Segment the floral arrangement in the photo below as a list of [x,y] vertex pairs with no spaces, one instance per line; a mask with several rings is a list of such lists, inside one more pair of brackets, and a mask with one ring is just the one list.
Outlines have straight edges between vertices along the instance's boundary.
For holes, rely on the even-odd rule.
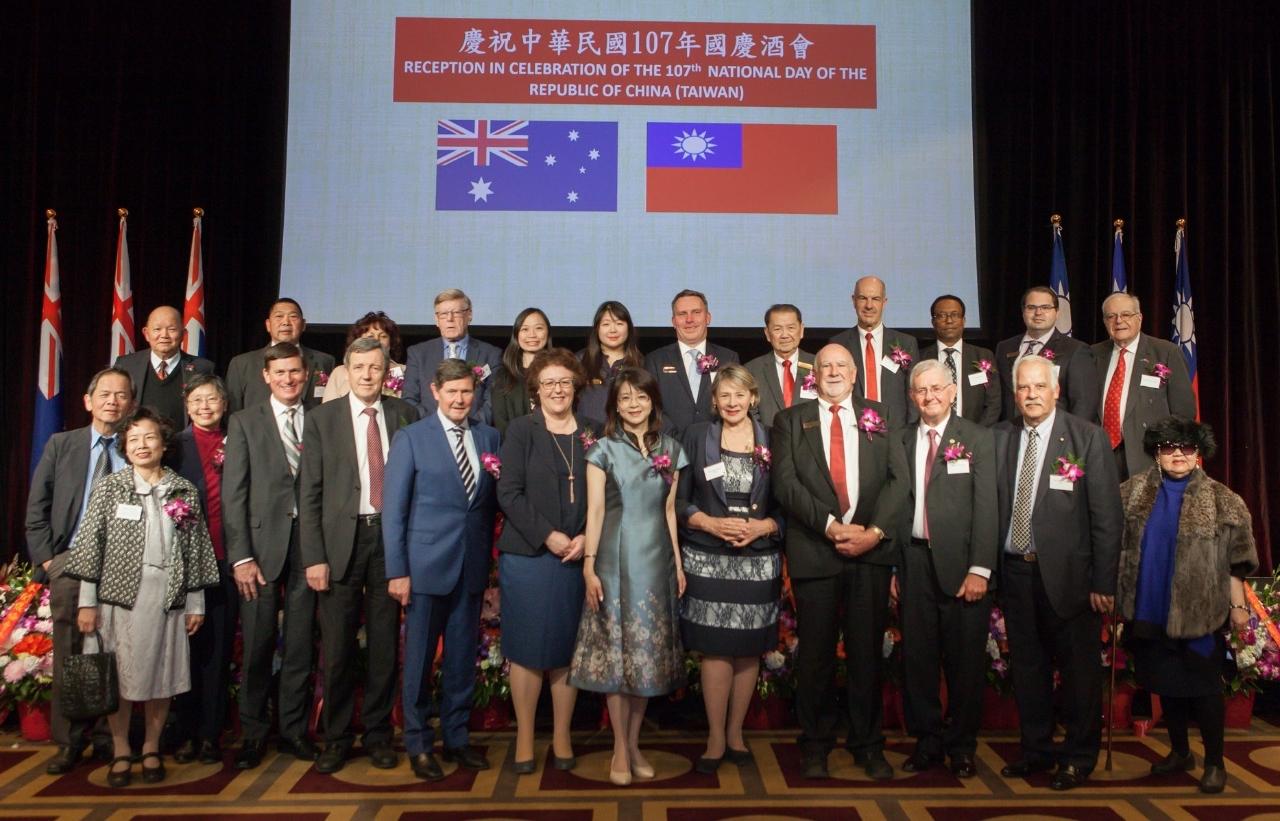
[[790,591],[789,579],[784,572],[784,589],[780,600],[778,626],[778,643],[776,648],[766,653],[761,660],[760,672],[756,687],[759,698],[766,699],[772,697],[793,698],[795,691],[794,667],[798,645],[796,630],[797,619]]
[[947,447],[943,451],[943,460],[948,463],[963,460],[968,460],[973,458],[972,452],[968,450],[966,445],[953,439],[949,439]]
[[816,374],[811,371],[804,377],[801,383],[801,392],[809,392],[816,391]]
[[488,473],[497,481],[500,477],[502,464],[500,458],[495,454],[489,452],[481,453],[480,459],[483,469]]
[[769,448],[761,444],[757,444],[754,448],[752,454],[753,463],[761,467],[762,470],[767,472],[771,467],[771,452]]
[[197,523],[198,517],[190,503],[181,497],[175,497],[164,503],[162,509],[170,518],[179,530],[185,530]]
[[986,651],[990,662],[986,671],[987,685],[1000,695],[1005,696],[1012,694],[1012,683],[1009,670],[1009,652],[1008,635],[1002,610],[998,606],[992,608],[989,619],[989,631],[986,644]]
[[862,412],[858,421],[858,428],[866,434],[869,441],[872,439],[872,435],[878,433],[882,434],[887,433],[887,426],[882,417],[874,410],[870,408],[865,408]]
[[315,383],[317,387],[323,387],[327,386],[329,379],[329,373],[323,370],[318,370],[315,375]]
[[405,380],[404,375],[405,368],[401,365],[396,365],[390,369],[383,383],[382,394],[400,397],[402,393]]
[[583,448],[585,454],[598,440],[593,430],[589,427],[585,427],[578,433],[578,438]]
[[1147,369],[1146,374],[1156,376],[1160,381],[1161,386],[1164,386],[1172,372],[1170,368],[1163,363],[1156,362]]
[[1068,452],[1066,456],[1057,458],[1056,464],[1056,474],[1064,478],[1073,483],[1084,477],[1085,473],[1085,465],[1083,459]]
[[650,466],[649,471],[651,475],[661,476],[669,486],[672,482],[674,477],[672,461],[669,454],[662,452],[657,452],[652,455],[650,459]]
[[720,364],[717,357],[711,354],[703,354],[698,356],[696,365],[698,373],[703,375],[712,373],[720,368]]
[[[48,702],[51,698],[53,662],[52,623],[49,587],[45,586],[33,597],[23,597],[22,593],[31,581],[33,567],[16,560],[0,571],[4,578],[0,585],[0,622],[15,621],[12,631],[0,646],[0,711],[18,703]],[[19,607],[21,612],[10,612]]]
[[897,364],[901,369],[909,369],[913,361],[913,357],[899,346],[895,345],[891,348],[890,360]]
[[1280,646],[1274,641],[1275,627],[1280,616],[1280,571],[1270,580],[1264,583],[1246,585],[1246,595],[1251,612],[1250,622],[1244,628],[1231,631],[1230,640],[1231,652],[1235,660],[1236,673],[1224,683],[1224,694],[1231,695],[1259,690],[1259,681],[1280,681]]

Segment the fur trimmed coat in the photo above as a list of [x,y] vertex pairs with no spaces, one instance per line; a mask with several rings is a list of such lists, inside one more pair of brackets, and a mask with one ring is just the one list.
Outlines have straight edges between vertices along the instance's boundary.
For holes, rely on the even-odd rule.
[[[1249,511],[1241,497],[1197,468],[1188,483],[1179,517],[1169,615],[1164,631],[1172,639],[1189,639],[1211,634],[1223,626],[1230,612],[1230,577],[1245,578],[1257,570],[1258,560]],[[1120,487],[1125,518],[1118,577],[1118,607],[1122,618],[1133,619],[1144,529],[1162,482],[1159,469],[1154,466],[1124,482]]]

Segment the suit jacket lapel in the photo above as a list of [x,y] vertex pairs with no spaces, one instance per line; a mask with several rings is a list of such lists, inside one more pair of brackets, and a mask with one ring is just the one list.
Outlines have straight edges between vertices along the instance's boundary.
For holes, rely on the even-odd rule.
[[[768,485],[767,478],[767,471],[755,460],[753,452],[752,467],[752,482],[750,496],[750,502],[762,510],[767,508]],[[766,442],[766,431],[758,421],[752,419],[754,440],[758,446],[764,446]]]
[[[802,437],[808,445],[811,451],[811,462],[816,466],[818,471],[824,478],[834,498],[836,494],[835,486],[831,476],[830,466],[824,450],[821,429],[822,422],[819,403],[815,401],[806,403],[801,408],[800,415]],[[809,427],[804,426],[806,422],[816,423]]]
[[[1133,351],[1131,372],[1128,374],[1129,388],[1125,404],[1121,414],[1121,422],[1133,412],[1137,404],[1141,385],[1141,378],[1145,370],[1144,363],[1154,363],[1154,352],[1145,335],[1140,333]],[[1104,399],[1107,385],[1103,384]]]
[[1051,476],[1056,473],[1056,463],[1058,458],[1066,454],[1067,448],[1065,426],[1060,410],[1055,415],[1053,427],[1045,444],[1045,457],[1037,489],[1035,501],[1033,505],[1033,513],[1038,510],[1048,490]]
[[[770,357],[764,369],[764,376],[765,386],[777,408],[781,409],[786,407],[783,399],[781,385],[778,377],[777,364],[771,351]],[[797,374],[799,369],[796,365],[798,358],[793,361],[793,367],[797,367]]]
[[[707,466],[722,464],[723,458],[720,445],[720,440],[723,427],[722,422],[717,420],[708,425],[705,435],[704,444],[705,461]],[[722,505],[727,506],[722,471],[722,473],[709,481]]]

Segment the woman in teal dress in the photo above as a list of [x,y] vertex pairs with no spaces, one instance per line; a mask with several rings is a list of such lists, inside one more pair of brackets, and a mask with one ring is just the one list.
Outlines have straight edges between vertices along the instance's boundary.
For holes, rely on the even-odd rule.
[[677,442],[661,433],[661,399],[655,379],[641,368],[621,368],[607,397],[604,436],[587,452],[587,511],[583,570],[586,600],[571,667],[570,682],[576,688],[605,693],[614,737],[609,780],[620,786],[655,776],[653,769],[638,749],[638,738],[648,698],[671,692],[685,682],[684,654],[679,631],[679,598],[686,587],[678,550],[675,504],[678,473],[688,462]]

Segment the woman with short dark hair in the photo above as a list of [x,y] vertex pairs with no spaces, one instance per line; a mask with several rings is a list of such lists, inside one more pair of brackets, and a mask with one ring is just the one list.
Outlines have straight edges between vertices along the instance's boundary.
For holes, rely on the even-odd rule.
[[[382,311],[370,311],[354,322],[349,328],[344,350],[348,349],[356,339],[367,337],[378,340],[390,358],[383,390],[384,395],[401,397],[405,366],[397,363],[405,357],[400,332],[397,324]],[[350,391],[349,376],[345,363],[339,365],[328,375],[322,401],[327,402],[346,396]]]

